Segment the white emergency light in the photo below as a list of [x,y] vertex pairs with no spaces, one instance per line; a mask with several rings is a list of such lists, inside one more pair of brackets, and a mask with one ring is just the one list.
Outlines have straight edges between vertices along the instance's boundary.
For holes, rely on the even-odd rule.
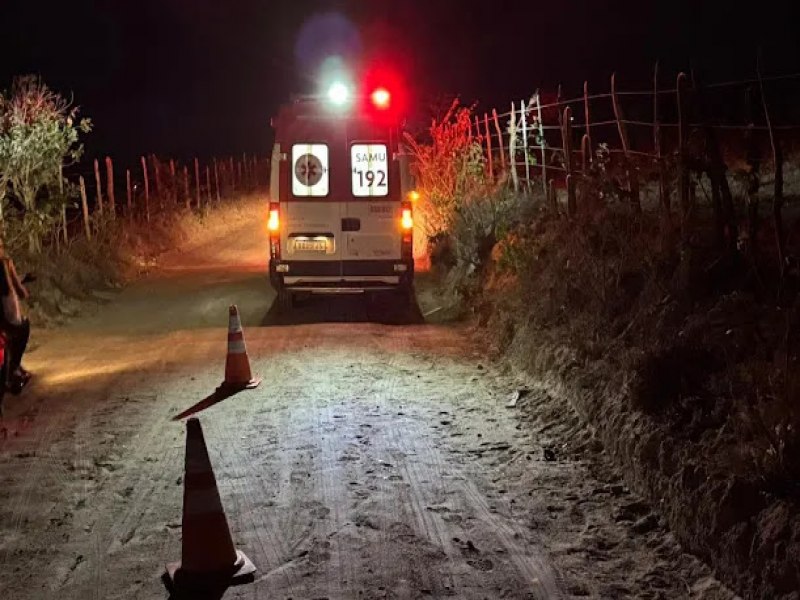
[[350,90],[343,82],[334,82],[330,87],[328,91],[328,98],[335,106],[344,106],[350,101]]

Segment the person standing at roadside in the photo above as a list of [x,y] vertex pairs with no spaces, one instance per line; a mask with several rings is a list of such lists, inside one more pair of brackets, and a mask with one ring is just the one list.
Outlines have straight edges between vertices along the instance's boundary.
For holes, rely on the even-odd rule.
[[28,319],[23,317],[19,299],[28,300],[29,292],[18,275],[13,260],[7,255],[4,242],[0,239],[0,304],[2,311],[0,318],[0,328],[7,336],[9,343],[7,350],[10,354],[6,364],[8,369],[7,380],[9,390],[13,393],[19,393],[31,378],[31,374],[22,367],[21,361],[27,346],[30,334],[30,323]]

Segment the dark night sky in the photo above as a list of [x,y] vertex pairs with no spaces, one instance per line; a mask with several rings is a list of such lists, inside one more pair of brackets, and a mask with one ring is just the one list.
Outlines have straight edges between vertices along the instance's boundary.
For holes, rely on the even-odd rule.
[[423,98],[457,93],[467,100],[478,99],[485,108],[524,97],[537,87],[552,88],[562,81],[568,91],[577,91],[584,79],[607,89],[608,75],[616,69],[627,84],[647,80],[657,57],[671,74],[692,64],[714,80],[753,75],[755,48],[762,45],[769,72],[800,72],[800,2],[763,0],[750,3],[713,0],[566,0],[543,2],[536,0],[143,0],[0,0],[0,88],[8,88],[14,74],[38,73],[57,91],[72,95],[96,127],[87,140],[88,154],[105,153],[129,159],[145,151],[182,157],[269,151],[269,118],[290,93],[313,91],[314,57],[328,51],[327,43],[338,36],[318,29],[303,37],[301,28],[316,16],[335,11],[354,24],[344,46],[362,57],[378,57],[403,71],[419,107]]

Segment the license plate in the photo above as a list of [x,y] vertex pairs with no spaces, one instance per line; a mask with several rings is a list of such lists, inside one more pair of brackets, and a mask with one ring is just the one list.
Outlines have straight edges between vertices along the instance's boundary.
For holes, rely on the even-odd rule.
[[296,251],[313,252],[327,252],[327,241],[323,240],[294,240],[294,247]]

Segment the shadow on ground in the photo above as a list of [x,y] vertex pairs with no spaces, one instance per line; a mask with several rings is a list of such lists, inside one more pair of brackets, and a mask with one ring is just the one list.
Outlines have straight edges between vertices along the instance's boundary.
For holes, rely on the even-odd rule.
[[320,323],[373,323],[392,326],[417,325],[425,324],[425,320],[416,299],[410,302],[392,294],[361,294],[357,295],[312,295],[295,301],[294,306],[290,309],[282,309],[276,299],[260,324],[266,327],[300,325]]
[[200,413],[240,393],[244,389],[232,389],[221,386],[215,390],[212,394],[208,396],[196,404],[171,419],[177,421],[183,420]]

